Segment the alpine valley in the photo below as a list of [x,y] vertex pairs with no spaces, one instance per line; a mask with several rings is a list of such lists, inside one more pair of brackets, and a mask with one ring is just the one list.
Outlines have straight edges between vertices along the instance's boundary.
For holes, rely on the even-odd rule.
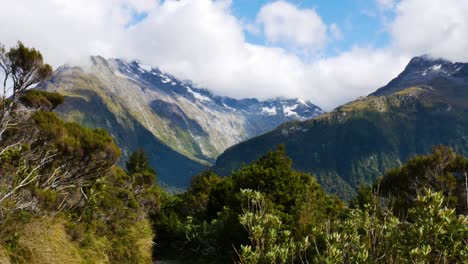
[[386,85],[368,96],[343,105],[330,112],[308,120],[287,122],[270,132],[246,141],[229,148],[217,160],[213,170],[222,175],[227,175],[233,170],[256,159],[279,144],[284,144],[287,154],[292,158],[294,167],[299,170],[313,173],[326,190],[347,199],[353,196],[357,187],[362,183],[370,183],[390,169],[400,166],[415,154],[425,154],[430,152],[432,147],[439,144],[450,146],[456,151],[464,155],[468,155],[468,63],[454,63],[444,60],[423,56],[413,58],[401,74]]
[[239,100],[227,97],[214,95],[207,90],[198,87],[190,81],[182,81],[156,68],[141,64],[135,61],[129,62],[119,59],[108,59],[98,56],[90,57],[90,65],[81,67],[66,65],[58,68],[47,82],[42,83],[37,86],[48,91],[57,91],[65,96],[65,103],[57,108],[56,112],[66,121],[74,121],[91,128],[105,128],[111,133],[123,151],[121,162],[127,159],[128,154],[138,148],[144,148],[148,156],[150,164],[157,169],[159,181],[170,186],[185,187],[190,183],[190,178],[213,164],[218,155],[232,145],[269,131],[286,121],[297,120],[306,120],[324,113],[320,108],[310,102],[297,99],[274,99],[263,101],[255,99],[243,99]]

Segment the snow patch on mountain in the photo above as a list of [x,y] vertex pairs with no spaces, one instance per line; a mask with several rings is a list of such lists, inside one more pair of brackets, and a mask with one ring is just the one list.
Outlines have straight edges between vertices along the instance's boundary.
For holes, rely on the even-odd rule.
[[291,106],[284,106],[283,109],[285,115],[288,116],[300,116],[294,111],[298,106],[298,104]]
[[223,106],[228,109],[234,111],[238,111],[236,109],[229,106],[224,103],[223,102]]
[[152,68],[151,66],[146,64],[142,64],[138,63],[138,65],[140,68],[141,69],[145,71],[149,72],[153,69]]
[[442,65],[440,64],[436,64],[438,65],[435,65],[430,68],[432,71],[436,71],[441,69],[442,67]]
[[168,77],[162,74],[160,74],[159,77],[161,77],[161,82],[163,83],[167,83],[171,82],[171,79]]
[[208,97],[204,96],[199,93],[195,92],[190,88],[186,86],[188,92],[192,94],[196,99],[203,101],[213,101]]
[[276,107],[270,107],[272,108],[266,107],[262,107],[262,112],[268,115],[276,115],[277,113]]

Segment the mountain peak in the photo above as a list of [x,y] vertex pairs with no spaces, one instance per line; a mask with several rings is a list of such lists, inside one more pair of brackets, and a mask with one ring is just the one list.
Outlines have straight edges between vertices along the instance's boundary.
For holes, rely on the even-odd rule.
[[216,95],[207,89],[199,87],[191,81],[182,81],[170,74],[163,72],[158,68],[143,64],[137,61],[127,61],[120,59],[114,59],[118,66],[120,72],[125,75],[134,76],[131,78],[143,80],[168,93],[180,95],[193,102],[210,107],[214,107],[225,111],[232,112],[243,111],[249,113],[256,113],[256,115],[261,115],[269,117],[285,118],[284,120],[296,119],[303,120],[311,118],[323,113],[324,111],[309,101],[296,98],[288,98],[280,97],[263,100],[259,100],[255,98],[235,99],[224,96]]
[[406,67],[405,70],[406,71],[426,72],[427,75],[427,70],[437,71],[438,70],[450,70],[444,68],[449,68],[453,65],[455,64],[450,61],[442,58],[436,58],[432,57],[429,55],[423,55],[416,57],[412,58]]
[[424,55],[412,58],[402,73],[392,80],[385,86],[380,88],[370,95],[379,96],[388,95],[412,86],[423,85],[430,85],[435,80],[439,78],[459,79],[464,82],[468,82],[468,74],[463,74],[464,72],[468,72],[468,64],[459,62],[455,63],[442,58],[435,58],[428,55]]

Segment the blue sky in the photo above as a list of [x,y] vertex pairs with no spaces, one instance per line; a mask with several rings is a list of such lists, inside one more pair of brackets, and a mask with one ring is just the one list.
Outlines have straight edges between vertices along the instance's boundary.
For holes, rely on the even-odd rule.
[[[334,40],[326,46],[324,56],[331,56],[350,49],[354,46],[362,46],[378,48],[382,48],[389,45],[390,38],[385,21],[393,18],[393,12],[388,10],[382,10],[377,1],[373,0],[290,0],[286,2],[296,5],[299,9],[314,9],[321,17],[326,24],[337,24],[341,31],[343,37],[339,40]],[[270,0],[234,0],[232,3],[232,11],[234,15],[243,21],[250,23],[254,23],[257,15],[263,5],[274,2]],[[246,37],[247,41],[257,44],[266,44],[263,34],[252,34],[246,31]]]

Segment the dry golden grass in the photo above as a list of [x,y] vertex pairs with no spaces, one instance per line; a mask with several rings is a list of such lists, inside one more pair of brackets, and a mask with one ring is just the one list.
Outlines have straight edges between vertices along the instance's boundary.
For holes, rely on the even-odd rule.
[[1,245],[0,248],[0,264],[10,264],[11,262],[7,252],[6,251]]
[[[25,225],[19,233],[20,235],[16,248],[13,252],[7,252],[4,248],[0,246],[0,264],[20,263],[37,264],[62,263],[72,264],[79,263],[89,264],[102,263],[102,264],[109,263],[108,253],[112,252],[112,245],[105,236],[99,238],[92,236],[85,246],[71,240],[64,225],[65,221],[59,218],[41,218],[33,221]],[[136,243],[138,254],[138,263],[152,263],[152,241],[153,237],[150,223],[146,220],[136,222],[129,232],[136,237],[140,237]]]
[[138,232],[140,236],[143,235],[142,238],[137,241],[137,244],[141,263],[151,263],[152,261],[152,254],[153,238],[153,234],[151,229],[151,225],[148,220],[144,220],[139,222],[136,226],[136,228],[135,232]]
[[70,240],[61,221],[50,219],[40,219],[32,222],[26,225],[22,231],[21,236],[18,242],[19,255],[15,257],[19,262],[39,264],[58,263],[67,263],[71,264],[76,263],[83,263],[83,260],[79,253],[78,247],[73,243]]

